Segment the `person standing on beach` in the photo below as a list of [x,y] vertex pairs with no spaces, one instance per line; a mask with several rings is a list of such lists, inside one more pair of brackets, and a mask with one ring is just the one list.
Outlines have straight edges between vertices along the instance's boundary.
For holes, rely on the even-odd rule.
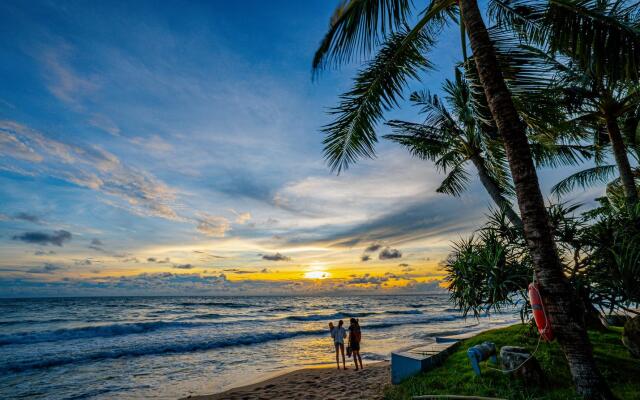
[[[361,331],[358,320],[354,318],[350,318],[349,335],[349,345],[355,365],[355,370],[363,369],[362,359],[360,353]],[[360,365],[358,368],[358,361]]]
[[340,369],[339,356],[339,352],[342,355],[343,367],[346,371],[346,364],[344,344],[344,339],[348,336],[344,327],[343,328],[344,323],[341,319],[335,328],[331,322],[329,326],[331,333],[332,339],[333,337],[335,347],[337,368]]

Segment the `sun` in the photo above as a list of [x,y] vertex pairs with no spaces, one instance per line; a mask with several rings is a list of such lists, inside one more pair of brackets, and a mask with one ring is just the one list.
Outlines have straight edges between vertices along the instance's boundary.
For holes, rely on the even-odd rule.
[[314,270],[316,271],[308,271],[304,273],[304,278],[309,279],[325,279],[329,277],[330,275],[328,272],[324,271],[320,271]]

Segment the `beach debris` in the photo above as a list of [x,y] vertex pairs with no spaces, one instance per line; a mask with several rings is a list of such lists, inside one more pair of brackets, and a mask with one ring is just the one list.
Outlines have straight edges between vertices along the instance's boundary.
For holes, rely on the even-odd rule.
[[622,339],[624,345],[629,351],[631,355],[635,358],[640,358],[640,315],[628,320],[625,324]]
[[467,355],[470,361],[472,369],[477,376],[481,376],[480,362],[489,359],[492,363],[497,364],[496,349],[495,344],[491,342],[486,342],[472,347],[467,350]]
[[525,384],[525,385],[540,386],[544,383],[544,375],[541,366],[537,360],[529,351],[522,347],[512,346],[503,346],[500,351],[500,355],[503,371],[512,373],[514,377],[522,378]]

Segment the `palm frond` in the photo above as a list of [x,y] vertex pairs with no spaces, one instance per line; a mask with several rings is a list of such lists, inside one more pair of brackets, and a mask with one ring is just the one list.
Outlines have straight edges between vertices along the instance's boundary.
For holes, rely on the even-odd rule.
[[598,183],[605,183],[613,176],[615,176],[617,170],[615,165],[601,165],[581,171],[580,171],[562,180],[551,188],[552,193],[558,196],[569,193],[576,188],[586,188],[594,185]]
[[423,90],[414,92],[410,96],[410,101],[420,108],[419,113],[424,115],[424,120],[423,125],[428,126],[441,131],[442,132],[449,131],[450,133],[460,131],[462,128],[458,126],[456,119],[452,116],[438,96],[433,94],[428,91]]
[[436,190],[436,192],[450,195],[454,196],[458,196],[464,191],[467,186],[469,182],[469,176],[468,172],[464,168],[463,163],[458,163],[448,174],[441,184]]
[[312,65],[313,70],[317,71],[326,67],[329,62],[339,63],[348,61],[354,52],[367,53],[383,38],[404,24],[411,12],[411,2],[407,0],[345,0],[338,5],[331,18],[329,29],[315,54]]
[[410,79],[419,79],[418,72],[433,67],[424,55],[433,44],[432,29],[409,30],[404,27],[400,32],[392,34],[373,60],[357,75],[353,89],[342,95],[340,104],[330,112],[337,117],[322,129],[325,134],[324,145],[324,155],[332,171],[341,171],[361,157],[371,157],[375,155],[374,145],[377,141],[375,126],[383,117],[383,113],[396,105]]
[[559,52],[571,58],[580,65],[582,69],[591,69],[596,76],[606,77],[611,82],[627,79],[637,80],[640,75],[640,4],[632,1],[619,0],[615,1],[605,0],[549,0],[545,1],[517,0],[492,0],[490,6],[490,15],[501,27],[510,27],[529,43],[534,43],[548,48],[551,53]]
[[537,166],[544,167],[550,167],[555,168],[560,166],[575,165],[592,158],[594,149],[593,146],[580,145],[576,144],[548,143],[541,141],[532,140],[530,143],[532,154]]
[[439,129],[422,124],[394,120],[387,123],[396,133],[385,135],[384,138],[397,143],[407,148],[412,155],[425,160],[434,161],[442,154],[451,149],[451,141],[447,139],[446,134]]
[[495,48],[497,59],[506,82],[511,92],[515,95],[537,93],[550,87],[555,75],[557,65],[548,53],[536,47],[528,45],[521,40],[511,29],[503,29],[497,26],[489,29],[489,33]]
[[547,40],[551,49],[568,55],[583,66],[594,70],[596,76],[606,76],[611,82],[623,79],[638,79],[640,67],[640,11],[639,4],[625,1],[579,0],[551,0],[543,18],[548,34]]

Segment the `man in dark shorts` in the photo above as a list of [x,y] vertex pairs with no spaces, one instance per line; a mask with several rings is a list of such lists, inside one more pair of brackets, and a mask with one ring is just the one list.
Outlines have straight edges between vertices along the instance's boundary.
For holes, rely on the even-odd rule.
[[[348,329],[349,333],[349,346],[354,360],[355,366],[356,371],[363,368],[362,359],[360,353],[361,331],[358,320],[354,318],[350,318],[350,325]],[[360,366],[358,368],[358,361]]]

